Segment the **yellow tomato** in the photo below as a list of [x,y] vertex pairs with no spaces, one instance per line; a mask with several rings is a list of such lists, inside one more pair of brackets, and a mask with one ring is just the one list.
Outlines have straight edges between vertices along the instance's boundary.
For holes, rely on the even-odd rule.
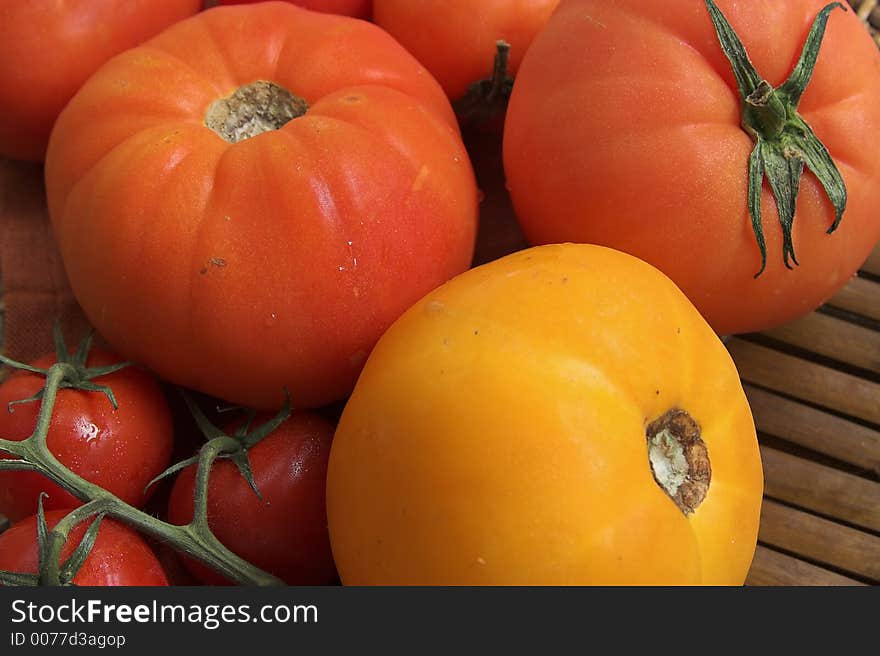
[[595,246],[565,244],[528,249],[464,273],[422,299],[394,323],[375,348],[344,411],[331,450],[327,493],[328,517],[334,556],[344,584],[499,584],[743,584],[755,549],[763,481],[753,420],[735,368],[723,344],[675,285],[650,265],[622,253]]

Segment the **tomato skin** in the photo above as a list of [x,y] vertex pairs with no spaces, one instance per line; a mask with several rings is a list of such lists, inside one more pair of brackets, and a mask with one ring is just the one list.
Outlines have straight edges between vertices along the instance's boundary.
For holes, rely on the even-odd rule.
[[420,60],[441,84],[451,100],[457,100],[463,96],[471,84],[491,77],[497,41],[502,39],[510,43],[509,75],[514,76],[530,43],[545,24],[560,0],[426,0],[414,3],[410,0],[374,0],[374,21],[391,34]]
[[[762,470],[753,421],[735,366],[720,340],[670,280],[638,259],[602,247],[567,244],[530,248],[466,272],[421,299],[388,330],[373,351],[336,429],[328,472],[327,499],[331,544],[343,585],[743,584],[755,549],[762,494]],[[673,407],[687,411],[700,426],[713,471],[708,494],[687,517],[655,482],[648,457],[646,427]]]
[[[133,506],[143,507],[153,492],[144,490],[145,485],[168,466],[173,444],[172,420],[164,394],[153,377],[136,367],[130,366],[110,375],[93,379],[96,384],[110,386],[119,405],[116,411],[104,393],[59,389],[47,438],[47,446],[60,462],[85,479],[106,489]],[[81,504],[75,497],[40,474],[32,472],[0,472],[0,512],[14,521],[35,514],[40,492],[47,492],[43,507],[47,509],[76,507]],[[42,376],[18,369],[0,385],[0,437],[16,441],[28,438],[35,428],[40,402],[31,402],[14,405],[10,413],[7,403],[31,397],[43,387],[46,379]],[[104,366],[120,362],[120,358],[108,352],[95,349],[89,356],[88,367]],[[44,356],[31,364],[45,369],[55,363],[56,357]]]
[[[345,15],[363,19],[369,19],[372,12],[372,0],[284,0],[301,7],[315,11]],[[255,3],[263,0],[219,0],[219,4],[226,5]]]
[[[56,123],[47,159],[46,182],[52,223],[74,293],[91,321],[115,349],[169,381],[251,407],[277,409],[287,385],[297,407],[318,407],[348,394],[372,345],[392,320],[421,295],[469,266],[473,251],[478,207],[476,183],[450,106],[438,84],[405,50],[377,26],[350,18],[307,11],[282,2],[213,8],[174,26],[142,48],[131,50],[108,63],[80,91]],[[203,124],[206,108],[238,87],[264,78],[286,87],[309,101],[309,112],[276,130],[230,145]]]
[[[334,426],[317,415],[303,413],[294,415],[248,452],[254,478],[263,500],[258,498],[233,463],[227,460],[217,461],[211,471],[208,495],[208,514],[210,527],[225,546],[240,556],[292,585],[327,585],[337,580],[330,548],[326,517],[325,496],[326,470]],[[175,481],[169,501],[168,520],[176,524],[185,524],[192,520],[196,466],[191,466],[180,473]],[[186,559],[184,563],[192,574],[207,584],[216,585],[227,583],[224,578],[199,563]]]
[[[567,241],[601,244],[625,251],[656,265],[676,282],[720,334],[761,330],[794,319],[823,303],[850,279],[880,237],[880,163],[873,146],[880,141],[880,54],[851,10],[832,11],[814,74],[798,110],[830,151],[846,183],[850,200],[839,229],[826,235],[835,213],[815,175],[804,171],[793,226],[794,247],[800,265],[789,271],[783,264],[782,239],[775,202],[765,181],[762,202],[763,226],[767,244],[767,269],[755,279],[762,263],[747,208],[748,159],[755,143],[741,128],[740,103],[730,65],[722,53],[704,3],[681,0],[646,5],[635,1],[573,0],[564,4],[534,43],[524,61],[509,105],[505,129],[504,160],[514,206],[528,239],[534,244]],[[738,2],[721,0],[717,4],[740,36],[759,73],[775,86],[787,79],[824,0]]]
[[[88,557],[77,575],[73,578],[73,583],[80,586],[168,586],[167,578],[157,558],[143,539],[133,530],[109,518],[103,518],[96,541]],[[38,570],[37,521],[36,516],[31,516],[15,524],[0,535],[0,570],[36,574]],[[76,548],[92,520],[87,520],[72,529],[61,553],[62,564]],[[47,525],[50,531],[67,513],[66,509],[45,512]]]
[[201,10],[202,0],[128,0],[123,3],[112,0],[76,0],[59,3],[42,0],[11,0],[0,5],[0,117],[0,156],[31,161],[43,161],[52,126],[59,113],[77,90],[96,69],[113,56],[146,40],[173,23]]

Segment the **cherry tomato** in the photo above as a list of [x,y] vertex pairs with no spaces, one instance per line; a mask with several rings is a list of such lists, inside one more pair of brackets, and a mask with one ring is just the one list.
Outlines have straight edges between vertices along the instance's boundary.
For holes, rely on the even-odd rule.
[[[166,576],[158,559],[140,535],[131,529],[106,517],[102,522],[95,543],[83,565],[72,581],[76,585],[87,586],[168,586]],[[22,573],[38,573],[37,517],[31,516],[16,524],[0,535],[0,570]],[[61,553],[62,565],[80,542],[91,520],[78,524],[71,532]],[[50,531],[67,513],[64,509],[46,512],[46,522]]]
[[[292,416],[275,431],[248,451],[254,480],[263,500],[257,497],[235,465],[230,460],[218,460],[212,468],[208,494],[208,524],[221,542],[236,554],[293,585],[320,585],[336,581],[336,572],[330,548],[325,505],[325,479],[334,426],[316,415],[303,413]],[[185,524],[192,520],[196,466],[192,466],[180,472],[170,496],[168,518],[172,523]],[[198,563],[185,560],[191,572],[205,583],[220,584],[226,582],[222,577]]]
[[[131,365],[115,373],[94,379],[94,383],[111,387],[119,407],[115,410],[105,393],[67,389],[59,389],[47,438],[48,447],[60,462],[85,479],[106,489],[131,505],[143,507],[151,491],[144,492],[145,485],[168,466],[173,443],[172,421],[165,397],[156,380],[149,374]],[[74,507],[81,502],[37,472],[0,472],[0,512],[14,521],[35,513],[39,494],[45,491],[48,495],[43,504],[46,509]],[[35,427],[40,406],[38,401],[9,405],[9,403],[31,397],[43,387],[45,380],[41,375],[18,370],[0,385],[0,437],[11,440],[22,440],[30,436]],[[121,360],[107,351],[93,350],[87,362],[88,367],[107,366]],[[47,368],[57,361],[54,355],[41,358],[30,364],[39,368]]]

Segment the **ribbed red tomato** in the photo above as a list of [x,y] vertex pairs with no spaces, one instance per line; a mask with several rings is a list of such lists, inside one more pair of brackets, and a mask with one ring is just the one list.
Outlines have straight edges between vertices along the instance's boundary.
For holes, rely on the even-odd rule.
[[280,405],[286,385],[297,407],[321,406],[348,394],[372,346],[390,323],[423,294],[468,267],[473,254],[478,202],[473,173],[447,98],[426,70],[383,30],[365,21],[309,11],[281,2],[213,8],[178,24],[144,45],[115,58],[92,77],[63,112],[53,133],[46,164],[47,192],[52,223],[75,295],[98,331],[126,357],[149,366],[167,380],[245,405],[270,409]]

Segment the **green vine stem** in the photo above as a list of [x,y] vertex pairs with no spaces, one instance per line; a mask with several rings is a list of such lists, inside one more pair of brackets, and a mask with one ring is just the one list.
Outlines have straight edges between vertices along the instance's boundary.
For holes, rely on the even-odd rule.
[[[40,472],[85,503],[62,519],[48,534],[47,559],[39,578],[42,584],[57,585],[64,583],[59,560],[61,551],[70,531],[79,523],[94,515],[106,515],[150,535],[210,567],[232,581],[245,585],[284,585],[283,581],[245,561],[225,547],[209,529],[207,517],[207,487],[212,464],[218,457],[233,457],[242,452],[243,446],[239,440],[223,435],[210,439],[199,454],[194,519],[187,525],[172,525],[126,503],[106,490],[80,477],[58,461],[47,447],[46,439],[59,388],[74,387],[81,378],[81,372],[69,362],[58,362],[45,371],[46,379],[35,429],[27,439],[20,441],[0,440],[0,450],[14,458],[0,460],[0,470],[27,470]],[[274,421],[286,419],[290,413],[289,402]],[[88,391],[107,393],[102,389],[96,391],[90,383]],[[4,357],[4,364],[19,365]],[[5,580],[15,580],[8,575]]]
[[761,77],[750,60],[739,37],[713,0],[705,0],[706,5],[722,50],[731,65],[740,95],[743,128],[755,141],[748,168],[748,205],[753,230],[761,256],[761,267],[755,278],[765,271],[767,256],[761,214],[761,193],[765,174],[776,201],[779,219],[783,234],[783,262],[788,269],[798,264],[792,240],[792,227],[800,181],[805,166],[810,169],[822,185],[835,210],[835,218],[826,233],[831,234],[837,229],[846,207],[847,193],[844,182],[828,150],[797,111],[800,99],[812,77],[830,13],[836,8],[846,9],[838,2],[826,5],[815,18],[798,61],[788,79],[776,89]]

